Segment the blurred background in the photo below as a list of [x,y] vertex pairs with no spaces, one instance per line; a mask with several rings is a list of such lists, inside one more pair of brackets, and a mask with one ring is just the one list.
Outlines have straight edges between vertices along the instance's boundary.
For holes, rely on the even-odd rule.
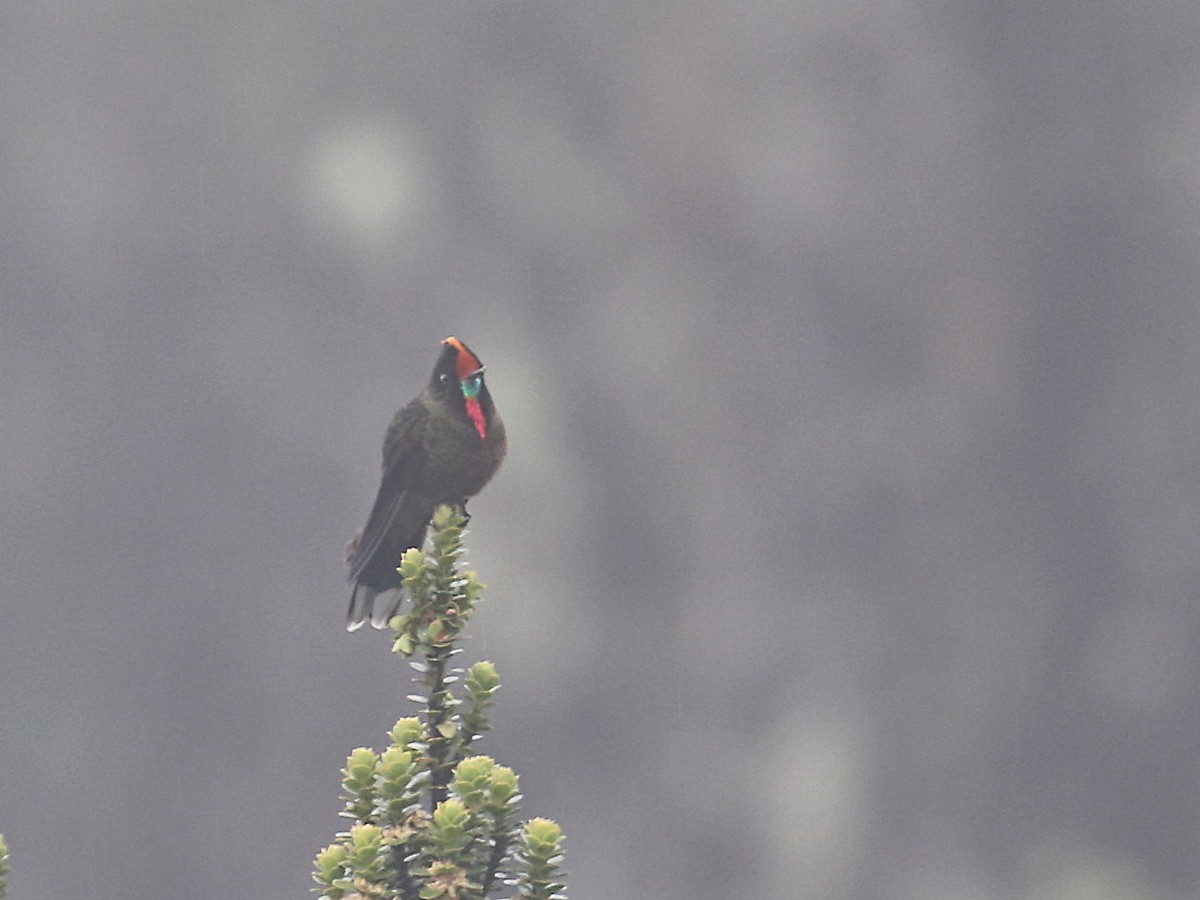
[[505,682],[483,750],[521,774],[525,816],[550,815],[565,827],[572,898],[1194,899],[1200,891],[1200,477],[1200,6],[1193,3],[692,2],[176,3],[7,3],[0,12],[0,824],[13,854],[13,898],[306,897],[313,855],[340,829],[339,769],[353,746],[382,745],[410,690],[382,635],[346,632],[343,548],[374,500],[384,426],[427,379],[443,336],[459,335],[482,357],[511,438],[507,465],[471,507],[470,560],[490,589],[470,632],[469,656],[494,659]]

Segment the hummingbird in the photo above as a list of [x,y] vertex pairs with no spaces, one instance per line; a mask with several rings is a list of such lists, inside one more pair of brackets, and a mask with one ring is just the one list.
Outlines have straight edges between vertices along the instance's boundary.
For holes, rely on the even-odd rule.
[[428,385],[420,394],[395,414],[384,439],[381,485],[364,529],[347,544],[346,561],[352,586],[346,629],[353,632],[369,620],[375,628],[383,628],[399,607],[402,581],[397,568],[406,549],[422,546],[430,520],[439,504],[457,505],[465,514],[467,500],[479,492],[493,476],[507,452],[505,428],[485,382],[483,363],[465,344],[453,336],[445,339]]

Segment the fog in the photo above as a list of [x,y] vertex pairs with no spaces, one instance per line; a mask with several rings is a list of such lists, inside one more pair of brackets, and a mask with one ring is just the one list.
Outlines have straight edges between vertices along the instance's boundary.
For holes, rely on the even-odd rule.
[[12,898],[305,897],[314,854],[340,830],[339,769],[354,746],[383,746],[387,729],[411,708],[407,671],[377,632],[346,633],[343,546],[371,508],[387,421],[427,381],[443,337],[457,335],[482,357],[510,439],[506,465],[472,505],[468,557],[489,590],[468,631],[467,657],[493,659],[504,683],[481,749],[521,775],[524,815],[553,817],[566,829],[569,896],[584,898],[891,900],[1180,900],[1200,892],[1200,403],[1200,6],[1190,3],[584,3],[579,0],[395,3],[95,3],[9,3],[0,12],[0,823],[10,848]]

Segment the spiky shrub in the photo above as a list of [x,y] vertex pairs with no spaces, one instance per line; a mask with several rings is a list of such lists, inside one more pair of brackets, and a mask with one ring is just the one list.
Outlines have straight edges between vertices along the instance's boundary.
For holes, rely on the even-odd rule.
[[352,751],[343,770],[344,815],[355,823],[316,856],[314,877],[321,900],[481,900],[507,884],[521,900],[548,900],[562,897],[562,831],[549,819],[518,820],[519,787],[517,774],[488,757],[470,753],[473,743],[490,727],[487,714],[500,683],[494,664],[484,661],[463,670],[450,664],[461,651],[455,644],[484,589],[473,572],[463,570],[464,516],[445,505],[434,514],[428,550],[409,549],[399,565],[409,603],[389,624],[396,633],[392,651],[407,658],[423,691],[408,696],[422,708],[418,716],[401,718],[388,734],[389,744],[380,754],[367,747]]

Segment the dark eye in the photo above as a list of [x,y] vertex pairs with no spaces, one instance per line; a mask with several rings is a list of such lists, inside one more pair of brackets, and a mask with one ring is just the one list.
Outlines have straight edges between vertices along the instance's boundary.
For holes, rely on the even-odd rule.
[[446,373],[441,373],[439,376],[439,381],[444,384],[445,383],[449,383],[451,380],[451,376]]

